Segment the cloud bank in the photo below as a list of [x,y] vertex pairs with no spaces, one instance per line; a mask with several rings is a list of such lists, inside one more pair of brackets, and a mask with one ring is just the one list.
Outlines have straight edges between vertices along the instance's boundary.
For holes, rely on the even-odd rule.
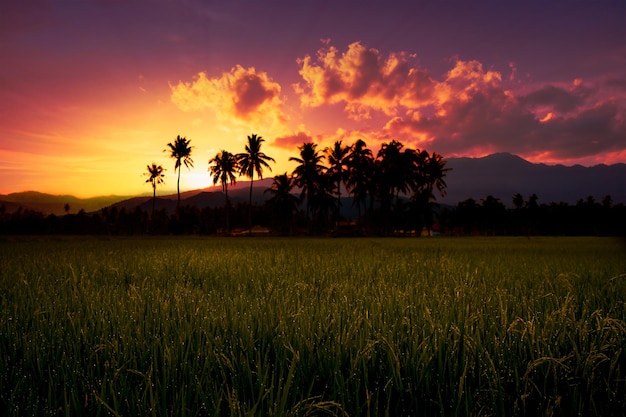
[[342,52],[326,41],[314,57],[308,55],[298,60],[301,82],[294,85],[294,90],[300,97],[303,108],[343,104],[346,115],[355,120],[369,119],[378,115],[386,120],[383,129],[387,135],[449,155],[481,154],[499,151],[513,152],[527,157],[540,156],[550,159],[579,159],[603,153],[621,153],[626,149],[625,96],[622,79],[588,83],[575,78],[570,85],[549,84],[537,86],[531,91],[521,94],[515,79],[516,67],[514,63],[510,63],[511,77],[503,77],[499,71],[484,68],[479,61],[454,59],[450,70],[438,79],[426,69],[417,65],[416,56],[405,52],[396,52],[385,56],[375,48],[367,47],[358,42],[351,44]]
[[[525,84],[517,78],[518,66],[511,61],[506,75],[475,60],[451,59],[448,70],[437,76],[428,69],[420,66],[416,55],[405,51],[393,52],[385,55],[377,49],[354,41],[342,51],[324,39],[322,46],[313,56],[309,55],[297,59],[301,81],[291,86],[303,112],[296,128],[288,126],[290,119],[286,114],[281,85],[266,73],[238,65],[216,77],[210,77],[204,72],[198,73],[192,81],[170,85],[172,103],[185,112],[210,110],[215,113],[220,121],[237,123],[272,132],[274,146],[292,149],[309,140],[326,144],[338,139],[364,138],[372,148],[392,139],[398,139],[415,147],[428,149],[449,156],[482,155],[494,152],[512,152],[532,160],[575,161],[610,155],[617,161],[626,154],[626,77],[587,81],[575,78],[568,83]],[[319,124],[306,118],[307,109],[333,107],[343,108],[345,117],[334,125]]]

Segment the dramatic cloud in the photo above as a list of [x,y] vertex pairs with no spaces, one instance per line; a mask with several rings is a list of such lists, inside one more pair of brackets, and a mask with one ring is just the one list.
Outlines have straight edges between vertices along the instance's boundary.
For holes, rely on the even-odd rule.
[[222,119],[235,118],[242,121],[255,122],[271,120],[280,123],[284,122],[286,118],[281,109],[282,101],[280,97],[281,87],[264,72],[258,72],[252,67],[247,69],[238,65],[218,78],[208,78],[205,72],[201,72],[196,76],[194,81],[189,83],[181,82],[171,87],[171,101],[183,111],[193,111],[209,109],[214,109]]
[[520,103],[532,109],[544,109],[544,113],[557,112],[564,114],[574,111],[583,105],[591,92],[592,91],[582,85],[582,80],[575,80],[571,88],[567,89],[552,85],[547,85],[537,90],[532,92],[526,96],[520,98]]
[[316,61],[308,55],[298,61],[300,68],[299,72],[305,82],[294,85],[296,92],[301,95],[301,102],[303,106],[317,107],[326,104],[345,103],[346,109],[351,117],[357,119],[370,117],[369,109],[381,111],[387,114],[394,114],[398,106],[419,106],[431,102],[435,94],[435,84],[427,72],[418,68],[411,68],[409,60],[415,57],[403,52],[389,55],[386,59],[382,57],[379,51],[373,48],[366,48],[358,42],[349,45],[347,51],[341,55],[335,47],[328,45],[318,51]]
[[309,55],[298,61],[303,82],[294,86],[304,108],[343,103],[348,116],[354,119],[373,118],[386,118],[379,138],[397,138],[414,146],[452,155],[481,154],[498,151],[514,152],[527,157],[538,155],[555,159],[579,159],[608,152],[617,153],[626,149],[626,131],[623,84],[618,78],[594,85],[575,78],[570,84],[544,84],[522,94],[515,91],[517,66],[509,64],[513,72],[510,77],[503,78],[501,72],[486,68],[477,60],[454,60],[452,68],[438,81],[425,69],[412,65],[413,55],[403,52],[389,54],[386,58],[376,49],[352,42],[343,54],[326,41],[314,59]]
[[[442,111],[430,117],[395,117],[384,127],[392,134],[404,137],[426,138],[429,147],[448,154],[486,153],[500,151],[512,152],[531,157],[538,154],[554,159],[577,159],[605,152],[614,152],[625,148],[626,126],[624,119],[624,109],[619,107],[614,100],[602,101],[590,105],[580,102],[578,107],[567,105],[556,100],[535,100],[546,91],[555,92],[553,88],[542,90],[541,94],[517,98],[509,92],[499,88],[473,92],[467,100],[450,100],[442,105]],[[538,102],[554,110],[539,118],[535,112]],[[562,91],[550,96],[560,98]]]

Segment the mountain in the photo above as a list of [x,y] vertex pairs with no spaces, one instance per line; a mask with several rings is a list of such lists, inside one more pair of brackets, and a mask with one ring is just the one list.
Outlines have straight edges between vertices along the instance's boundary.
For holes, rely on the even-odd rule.
[[69,213],[76,213],[82,209],[86,212],[90,212],[95,211],[119,201],[126,197],[113,195],[82,199],[69,195],[54,195],[31,191],[26,192],[13,193],[6,195],[0,195],[0,206],[4,206],[7,212],[13,212],[19,209],[20,207],[49,214],[63,215],[66,214],[65,205],[69,205]]
[[[224,206],[225,198],[221,186],[216,186],[191,191],[181,192],[181,205],[190,205],[195,206],[201,209],[208,207],[212,208]],[[231,204],[245,203],[249,201],[250,185],[250,181],[242,181],[228,187],[228,193]],[[152,211],[152,197],[136,197],[113,203],[110,207],[115,207],[118,209],[133,210],[138,206],[143,210],[148,211]],[[253,204],[261,204],[269,197],[263,192],[272,185],[273,179],[254,180],[252,198]],[[165,209],[169,213],[175,212],[177,204],[177,194],[172,194],[157,197],[155,206],[155,210]]]
[[506,205],[511,206],[513,196],[519,192],[526,200],[533,193],[537,195],[539,203],[562,202],[573,204],[579,199],[592,196],[598,201],[610,194],[614,203],[626,203],[626,164],[598,165],[590,167],[537,164],[529,162],[517,156],[507,153],[499,153],[480,158],[449,158],[446,167],[451,168],[445,180],[448,185],[446,198],[439,198],[440,203],[455,204],[468,198],[481,199],[489,195],[499,198]]

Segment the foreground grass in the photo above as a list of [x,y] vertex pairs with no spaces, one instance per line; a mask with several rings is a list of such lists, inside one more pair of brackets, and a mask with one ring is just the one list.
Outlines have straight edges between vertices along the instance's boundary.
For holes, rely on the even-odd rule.
[[158,238],[100,240],[87,238],[0,241],[0,415],[181,416],[398,415],[623,415],[626,407],[626,249],[618,240],[594,238],[358,239],[254,239]]

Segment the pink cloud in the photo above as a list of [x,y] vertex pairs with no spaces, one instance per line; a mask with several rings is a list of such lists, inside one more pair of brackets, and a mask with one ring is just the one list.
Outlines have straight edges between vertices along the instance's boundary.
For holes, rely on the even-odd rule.
[[335,47],[327,45],[319,50],[315,59],[308,55],[298,61],[300,68],[299,73],[305,82],[294,85],[294,89],[300,96],[302,105],[313,107],[344,102],[349,115],[356,119],[369,117],[369,109],[380,111],[386,114],[394,114],[398,106],[418,105],[430,102],[433,98],[435,84],[428,72],[410,65],[410,61],[414,56],[403,52],[391,54],[385,59],[377,49],[364,47],[358,41],[349,45],[347,51],[342,54]]
[[287,149],[292,150],[306,142],[310,142],[314,141],[312,136],[307,133],[301,131],[296,133],[282,136],[276,138],[271,142],[274,146]]
[[516,64],[510,64],[511,76],[503,78],[500,72],[484,67],[480,61],[454,59],[452,68],[437,81],[426,69],[418,67],[412,62],[413,55],[403,52],[392,53],[385,57],[376,49],[367,47],[358,42],[353,43],[342,53],[327,41],[314,58],[308,56],[298,61],[303,81],[295,86],[295,91],[300,95],[302,105],[312,107],[343,103],[348,117],[358,120],[366,118],[386,118],[380,137],[397,138],[412,146],[430,149],[441,153],[458,155],[499,151],[515,152],[523,156],[542,155],[553,158],[578,159],[608,153],[620,156],[626,147],[626,96],[624,79],[616,78],[593,84],[576,78],[569,84],[544,84],[522,94],[515,92],[514,88],[519,87]]

